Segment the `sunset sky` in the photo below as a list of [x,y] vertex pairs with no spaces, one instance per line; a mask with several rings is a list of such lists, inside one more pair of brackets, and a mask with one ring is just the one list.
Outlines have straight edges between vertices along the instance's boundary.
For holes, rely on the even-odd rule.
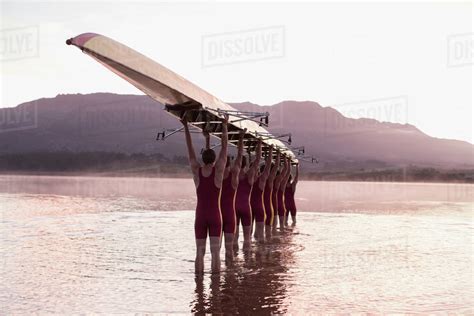
[[[429,135],[437,137],[473,141],[472,86],[473,54],[472,3],[420,3],[416,4],[360,3],[339,4],[331,3],[210,3],[100,2],[51,2],[1,1],[1,107],[10,107],[42,97],[53,97],[60,93],[78,93],[107,92],[137,94],[142,93],[73,47],[65,45],[65,39],[87,32],[103,34],[137,50],[176,72],[222,100],[229,102],[250,101],[265,106],[285,100],[309,100],[318,102],[323,106],[334,106],[351,117],[368,116],[381,120],[413,124]],[[247,51],[239,55],[236,43],[245,43]],[[217,47],[228,47],[219,53]]]

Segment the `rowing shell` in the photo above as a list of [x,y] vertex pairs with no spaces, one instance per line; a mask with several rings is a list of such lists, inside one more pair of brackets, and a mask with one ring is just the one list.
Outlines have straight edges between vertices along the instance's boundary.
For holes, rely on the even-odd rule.
[[93,33],[85,33],[65,41],[69,45],[74,45],[116,74],[124,79],[155,100],[165,105],[167,112],[180,119],[185,115],[190,125],[209,132],[212,136],[221,137],[221,126],[219,118],[225,113],[229,113],[229,143],[236,145],[241,130],[247,128],[244,138],[244,145],[249,153],[254,153],[258,138],[262,138],[264,152],[271,144],[275,148],[279,148],[282,153],[291,157],[294,164],[298,161],[292,151],[281,141],[270,136],[269,132],[258,123],[250,119],[244,119],[240,116],[231,114],[239,111],[222,101],[170,70],[149,58],[124,45],[105,36]]

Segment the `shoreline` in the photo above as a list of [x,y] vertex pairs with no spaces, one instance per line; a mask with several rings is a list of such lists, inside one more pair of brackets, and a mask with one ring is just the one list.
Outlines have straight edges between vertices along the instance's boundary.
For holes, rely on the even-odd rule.
[[[191,174],[181,173],[132,173],[116,171],[99,172],[89,171],[53,172],[31,171],[12,171],[10,172],[0,171],[0,177],[10,176],[17,177],[32,177],[36,176],[43,177],[78,177],[89,178],[93,177],[102,178],[135,178],[154,179],[158,178],[163,179],[187,179],[192,180]],[[317,179],[303,175],[304,176],[300,176],[300,181],[325,182],[337,182],[386,183],[436,184],[474,184],[472,181],[427,181],[412,179],[414,180],[405,180],[403,181],[391,179],[386,180],[382,179],[362,179],[346,177],[334,178],[321,178]]]

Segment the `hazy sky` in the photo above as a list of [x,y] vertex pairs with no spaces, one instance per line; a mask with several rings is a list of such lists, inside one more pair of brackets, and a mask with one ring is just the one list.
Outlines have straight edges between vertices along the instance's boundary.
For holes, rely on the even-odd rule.
[[127,45],[161,63],[226,102],[249,101],[268,106],[283,100],[312,100],[326,106],[335,106],[350,117],[367,116],[382,120],[413,124],[431,136],[473,141],[473,103],[472,94],[473,48],[472,3],[351,3],[347,4],[325,3],[213,3],[97,2],[2,2],[0,47],[1,67],[1,107],[9,107],[41,97],[53,97],[59,93],[109,92],[139,94],[138,90],[97,63],[74,47],[65,45],[66,39],[85,32],[100,33]]

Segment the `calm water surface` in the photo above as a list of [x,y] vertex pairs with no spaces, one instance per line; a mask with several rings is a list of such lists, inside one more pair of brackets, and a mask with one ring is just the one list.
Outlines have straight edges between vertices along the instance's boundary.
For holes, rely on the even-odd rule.
[[[297,225],[279,233],[270,243],[264,246],[253,245],[250,252],[239,251],[232,267],[222,264],[223,270],[220,275],[205,274],[203,278],[195,278],[193,261],[194,257],[193,211],[195,200],[192,180],[121,178],[0,176],[0,249],[2,258],[0,288],[1,313],[68,313],[85,312],[108,313],[176,312],[279,313],[330,312],[422,313],[451,312],[472,314],[474,302],[473,269],[473,221],[474,189],[473,185],[318,182],[301,182],[297,191],[297,204],[300,209]],[[206,270],[210,268],[209,254],[206,259]]]

